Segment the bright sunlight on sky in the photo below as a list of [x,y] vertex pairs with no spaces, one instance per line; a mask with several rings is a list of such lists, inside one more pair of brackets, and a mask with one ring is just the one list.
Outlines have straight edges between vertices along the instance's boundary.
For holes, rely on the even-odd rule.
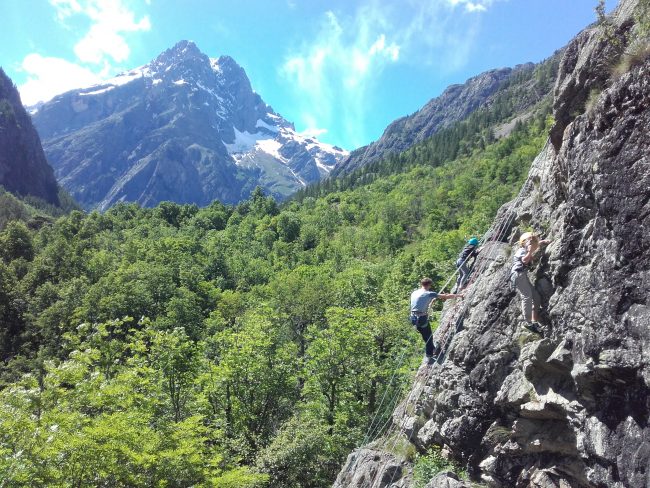
[[[0,65],[17,85],[26,106],[71,89],[91,85],[127,69],[143,65],[182,39],[193,40],[207,56],[230,55],[246,70],[253,87],[267,103],[303,132],[311,132],[325,142],[351,150],[377,139],[390,122],[417,110],[447,87],[487,70],[544,60],[595,19],[595,0],[163,0],[1,0],[0,7],[2,53]],[[610,11],[617,2],[609,0],[606,5]]]

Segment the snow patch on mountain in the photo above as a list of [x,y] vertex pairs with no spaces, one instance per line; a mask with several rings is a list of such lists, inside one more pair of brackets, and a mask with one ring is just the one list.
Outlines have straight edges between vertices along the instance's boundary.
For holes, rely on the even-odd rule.
[[287,160],[279,152],[282,146],[281,142],[274,139],[262,139],[257,141],[256,146],[258,149],[272,156],[278,160],[286,164]]
[[279,127],[274,125],[271,125],[260,119],[256,122],[256,127],[260,127],[265,128],[272,132],[276,133],[279,131]]
[[141,78],[145,77],[150,76],[149,70],[144,67],[140,67],[130,71],[121,73],[115,77],[107,80],[99,85],[105,85],[120,86],[124,85]]
[[268,134],[258,133],[250,133],[246,131],[241,132],[236,127],[234,128],[235,140],[231,143],[224,143],[229,154],[233,155],[233,154],[249,152],[255,147],[258,141],[271,138]]
[[[305,137],[288,127],[279,127],[259,119],[255,126],[264,130],[252,133],[234,128],[235,138],[232,143],[224,143],[228,152],[237,163],[242,162],[245,155],[254,152],[260,152],[268,154],[281,163],[287,165],[291,163],[291,159],[302,149],[312,158],[321,176],[329,174],[337,162],[348,155],[348,152],[335,146],[319,142],[311,137]],[[268,113],[271,119],[282,120],[278,115]],[[247,163],[250,167],[250,158],[246,158]],[[301,177],[296,176],[300,181],[304,182]]]
[[329,174],[335,165],[336,164],[327,164],[321,159],[317,157],[316,156],[315,160],[317,167],[321,173],[322,174]]
[[210,60],[210,65],[212,69],[215,73],[219,73],[221,72],[221,68],[219,65],[218,59],[216,58],[209,58]]
[[107,87],[98,89],[98,90],[91,91],[79,93],[80,96],[89,96],[96,95],[107,92],[112,90],[116,87],[114,86],[109,86]]

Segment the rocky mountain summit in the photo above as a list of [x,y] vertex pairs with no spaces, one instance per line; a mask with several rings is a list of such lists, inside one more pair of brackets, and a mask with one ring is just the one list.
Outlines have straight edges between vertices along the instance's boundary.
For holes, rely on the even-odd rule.
[[[638,44],[639,1],[623,0],[606,25],[587,28],[572,41],[563,56],[555,86],[554,116],[556,121],[546,146],[536,159],[520,196],[500,210],[493,228],[501,230],[482,252],[483,271],[468,291],[460,321],[440,324],[455,331],[444,356],[435,364],[420,367],[410,394],[394,411],[392,428],[385,436],[351,454],[334,487],[413,487],[412,462],[403,456],[409,443],[423,453],[434,446],[467,470],[473,481],[483,486],[510,487],[650,487],[650,310],[649,306],[650,146],[650,58],[647,39]],[[521,327],[520,301],[508,281],[513,246],[522,232],[535,229],[552,241],[530,274],[543,298],[543,334],[530,333]],[[429,481],[426,488],[471,486],[444,472]]]
[[347,152],[296,133],[293,125],[274,112],[252,88],[244,70],[230,57],[209,58],[190,41],[181,41],[148,64],[124,73],[99,85],[62,94],[35,109],[32,119],[43,140],[43,146],[58,179],[84,207],[104,210],[119,201],[133,201],[145,206],[153,206],[164,200],[205,205],[215,199],[230,204],[245,199],[258,184],[277,197],[283,197],[328,173]]
[[30,195],[40,198],[51,204],[58,205],[58,186],[52,169],[48,164],[38,135],[32,124],[29,116],[22,105],[18,91],[7,75],[0,68],[0,185],[10,192],[25,196]]

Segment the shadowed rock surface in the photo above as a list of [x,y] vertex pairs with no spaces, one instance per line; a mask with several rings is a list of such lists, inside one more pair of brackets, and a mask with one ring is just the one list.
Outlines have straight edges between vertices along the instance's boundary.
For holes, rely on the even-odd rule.
[[[475,481],[497,487],[650,487],[650,395],[650,307],[650,257],[650,60],[644,60],[616,79],[609,74],[616,57],[598,27],[590,27],[575,38],[566,50],[556,85],[554,106],[556,123],[546,147],[535,160],[521,196],[501,210],[496,220],[509,222],[502,242],[491,243],[483,254],[491,262],[469,291],[463,329],[454,335],[443,362],[420,369],[411,395],[393,414],[395,429],[422,451],[433,445],[442,446],[451,458],[465,466]],[[521,233],[531,227],[553,240],[529,273],[543,297],[543,336],[521,329],[520,301],[508,283],[512,247]],[[632,15],[636,1],[623,1],[611,20],[616,38],[625,39],[632,34]],[[348,481],[334,486],[360,487],[366,465],[349,461],[343,470]],[[412,486],[407,480],[405,485],[376,482],[372,487]],[[379,470],[376,461],[368,469]],[[586,108],[588,98],[596,100]],[[386,459],[379,452],[374,459]]]
[[22,104],[18,91],[8,76],[0,68],[0,183],[6,190],[23,196],[30,195],[38,197],[51,204],[58,205],[58,186],[52,169],[49,165],[44,154],[39,137],[29,117]]

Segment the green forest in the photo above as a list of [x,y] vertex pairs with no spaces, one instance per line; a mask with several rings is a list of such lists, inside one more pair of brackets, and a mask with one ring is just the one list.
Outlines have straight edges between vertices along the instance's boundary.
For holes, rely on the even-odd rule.
[[547,108],[521,123],[506,137],[495,141],[490,129],[480,124],[470,131],[457,130],[453,147],[441,154],[435,138],[360,173],[338,187],[329,183],[280,205],[257,189],[247,202],[228,207],[216,202],[205,208],[164,202],[152,209],[121,203],[105,213],[72,211],[63,216],[49,216],[4,194],[0,224],[0,353],[0,486],[5,487],[320,487],[330,486],[347,455],[362,442],[381,433],[370,425],[376,414],[386,420],[391,413],[380,410],[380,399],[408,385],[424,353],[421,340],[408,321],[408,296],[422,276],[430,276],[439,287],[454,270],[454,259],[468,237],[485,233],[500,206],[518,194],[531,163],[545,142],[550,122]]

